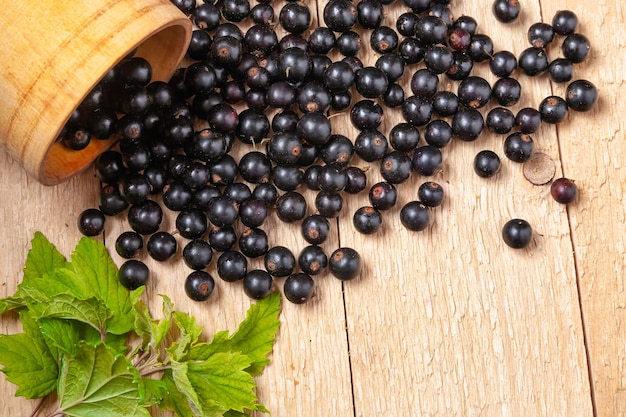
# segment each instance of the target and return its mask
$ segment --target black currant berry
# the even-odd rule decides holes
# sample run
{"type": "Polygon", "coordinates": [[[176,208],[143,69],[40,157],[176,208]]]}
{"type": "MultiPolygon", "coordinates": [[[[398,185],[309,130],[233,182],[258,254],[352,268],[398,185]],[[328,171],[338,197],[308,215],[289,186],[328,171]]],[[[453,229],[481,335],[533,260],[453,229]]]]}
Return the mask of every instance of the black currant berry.
{"type": "Polygon", "coordinates": [[[505,243],[512,248],[518,249],[526,247],[530,242],[532,238],[532,227],[526,220],[520,219],[512,219],[505,223],[502,229],[502,237],[505,243]]]}
{"type": "Polygon", "coordinates": [[[348,247],[342,247],[335,250],[329,257],[328,267],[331,274],[335,277],[343,281],[351,280],[357,277],[361,270],[361,257],[357,251],[348,247]]]}
{"type": "Polygon", "coordinates": [[[541,120],[547,123],[556,124],[564,120],[567,115],[568,111],[568,106],[566,101],[562,98],[558,96],[549,96],[542,100],[539,106],[539,112],[541,116],[541,120]]]}
{"type": "Polygon", "coordinates": [[[130,290],[133,290],[147,284],[150,274],[148,267],[142,262],[138,260],[130,259],[132,260],[125,261],[120,267],[118,273],[118,278],[121,285],[130,290]]]}
{"type": "Polygon", "coordinates": [[[287,247],[281,246],[275,246],[270,248],[264,256],[264,265],[266,270],[271,276],[280,277],[288,276],[292,274],[296,266],[296,261],[294,255],[287,247]]]}
{"type": "Polygon", "coordinates": [[[323,249],[317,245],[309,245],[302,249],[298,257],[298,265],[303,272],[309,275],[319,275],[327,266],[328,262],[328,258],[323,249]]]}
{"type": "Polygon", "coordinates": [[[443,187],[439,184],[435,182],[429,181],[421,184],[418,189],[418,200],[428,207],[436,207],[442,204],[445,195],[443,187]]]}
{"type": "Polygon", "coordinates": [[[430,212],[428,206],[419,201],[410,201],[401,208],[400,217],[401,222],[404,227],[411,231],[422,231],[428,227],[430,220],[430,212]]]}
{"type": "Polygon", "coordinates": [[[533,141],[532,136],[518,132],[508,135],[504,142],[504,152],[507,158],[515,162],[523,163],[529,160],[532,155],[533,149],[533,141]]]}
{"type": "Polygon", "coordinates": [[[521,8],[519,0],[494,0],[492,7],[492,11],[497,20],[504,23],[509,23],[515,20],[519,15],[521,8]]]}
{"type": "Polygon", "coordinates": [[[496,153],[492,151],[488,150],[484,150],[477,153],[474,160],[474,170],[477,175],[483,178],[489,178],[497,174],[500,170],[501,165],[500,163],[500,159],[496,153]]]}
{"type": "Polygon", "coordinates": [[[203,239],[194,239],[187,243],[183,249],[183,253],[182,254],[183,260],[188,267],[195,270],[204,270],[210,263],[213,256],[212,249],[209,243],[203,239]]]}
{"type": "Polygon", "coordinates": [[[248,263],[246,257],[240,252],[232,250],[229,250],[222,253],[217,260],[217,272],[219,277],[225,281],[230,282],[234,282],[243,278],[247,273],[247,267],[248,263]]]}
{"type": "Polygon", "coordinates": [[[301,224],[301,233],[304,239],[310,244],[321,244],[326,240],[330,231],[330,224],[327,218],[317,214],[313,214],[304,218],[301,224]]]}
{"type": "Polygon", "coordinates": [[[383,220],[380,211],[371,206],[365,206],[356,210],[353,216],[353,224],[355,228],[359,233],[366,234],[373,234],[381,228],[383,220]]]}
{"type": "Polygon", "coordinates": [[[193,271],[186,277],[184,285],[185,293],[191,300],[200,302],[208,299],[214,290],[215,284],[213,277],[208,273],[204,271],[193,271]]]}
{"type": "Polygon", "coordinates": [[[149,235],[154,233],[158,230],[163,218],[163,212],[159,204],[151,200],[146,200],[146,201],[131,206],[128,212],[128,220],[129,224],[133,230],[142,235],[149,235]]]}
{"type": "Polygon", "coordinates": [[[566,102],[569,108],[575,111],[585,112],[590,110],[598,99],[598,91],[594,84],[586,80],[577,80],[570,83],[567,87],[565,97],[566,102]]]}
{"type": "Polygon", "coordinates": [[[265,298],[272,292],[273,286],[273,280],[270,274],[266,271],[259,269],[249,271],[243,279],[243,289],[245,294],[249,297],[257,300],[265,298]]]}
{"type": "Polygon", "coordinates": [[[133,231],[127,231],[120,234],[117,238],[115,242],[115,249],[118,254],[125,259],[129,259],[133,258],[138,255],[143,248],[144,245],[143,238],[141,235],[133,231]]]}
{"type": "Polygon", "coordinates": [[[309,301],[312,297],[314,292],[315,286],[314,280],[307,273],[299,272],[288,276],[283,285],[283,291],[286,299],[292,303],[297,304],[303,304],[309,301]]]}
{"type": "Polygon", "coordinates": [[[78,226],[79,230],[83,235],[88,236],[96,236],[102,233],[104,229],[105,223],[105,215],[99,209],[91,208],[85,210],[81,212],[78,218],[78,226]]]}
{"type": "Polygon", "coordinates": [[[576,199],[577,193],[577,188],[574,181],[570,179],[562,177],[557,179],[552,183],[550,191],[552,196],[554,200],[561,204],[568,204],[572,202],[576,199]]]}
{"type": "Polygon", "coordinates": [[[371,187],[368,195],[371,206],[378,210],[387,210],[391,208],[396,204],[397,198],[397,190],[395,186],[387,182],[378,182],[371,187]]]}
{"type": "Polygon", "coordinates": [[[171,258],[177,252],[177,242],[173,235],[168,232],[160,231],[151,235],[147,242],[146,246],[148,254],[154,259],[158,261],[165,261],[171,258]]]}

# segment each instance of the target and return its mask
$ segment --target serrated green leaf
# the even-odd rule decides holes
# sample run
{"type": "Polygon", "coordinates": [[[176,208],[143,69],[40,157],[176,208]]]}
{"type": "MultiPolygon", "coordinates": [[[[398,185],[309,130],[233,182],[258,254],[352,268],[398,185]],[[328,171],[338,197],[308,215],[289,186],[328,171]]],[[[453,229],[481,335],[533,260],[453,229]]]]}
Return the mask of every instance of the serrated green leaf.
{"type": "Polygon", "coordinates": [[[70,320],[75,320],[91,326],[97,331],[102,332],[107,327],[107,323],[111,316],[110,311],[94,297],[88,299],[82,300],[69,295],[61,294],[52,299],[46,304],[36,304],[29,306],[30,311],[35,319],[48,318],[56,318],[70,320]]]}
{"type": "Polygon", "coordinates": [[[135,331],[143,340],[143,347],[151,346],[156,349],[162,344],[170,329],[173,310],[173,304],[170,298],[164,295],[160,295],[163,299],[163,304],[162,311],[164,317],[158,320],[153,319],[146,305],[140,301],[136,304],[135,308],[136,312],[135,331]]]}
{"type": "Polygon", "coordinates": [[[178,403],[176,407],[180,406],[182,410],[186,410],[188,407],[194,416],[204,416],[202,409],[202,405],[198,396],[198,394],[188,378],[188,363],[173,362],[171,365],[171,378],[176,388],[178,395],[170,397],[172,399],[176,402],[180,403],[180,399],[184,399],[185,407],[178,403]]]}
{"type": "Polygon", "coordinates": [[[170,298],[165,295],[160,295],[163,299],[163,303],[162,310],[163,318],[157,321],[153,325],[152,331],[153,337],[152,343],[155,348],[159,347],[163,342],[169,331],[171,326],[171,322],[174,309],[173,303],[170,298]]]}
{"type": "Polygon", "coordinates": [[[202,327],[197,324],[195,318],[183,312],[178,311],[174,311],[172,316],[174,323],[180,334],[179,338],[166,350],[174,361],[183,361],[186,357],[188,351],[193,345],[197,343],[202,332],[202,327]]]}
{"type": "Polygon", "coordinates": [[[200,415],[192,410],[187,397],[180,391],[176,385],[171,371],[167,371],[163,376],[161,380],[165,385],[166,391],[163,401],[159,405],[160,409],[165,410],[169,410],[175,412],[178,417],[199,417],[200,415]]]}
{"type": "Polygon", "coordinates": [[[66,259],[46,237],[41,232],[37,231],[34,236],[31,242],[31,248],[28,254],[23,272],[24,271],[23,284],[37,286],[38,280],[46,274],[49,274],[56,269],[66,267],[67,263],[66,259]]]}
{"type": "Polygon", "coordinates": [[[21,296],[12,296],[0,299],[0,314],[3,314],[8,311],[24,307],[25,303],[21,296]]]}
{"type": "Polygon", "coordinates": [[[143,339],[142,347],[144,348],[148,346],[151,341],[152,337],[152,332],[153,320],[151,316],[148,308],[146,304],[140,301],[135,305],[135,328],[134,330],[137,335],[143,339]]]}
{"type": "Polygon", "coordinates": [[[228,337],[228,332],[224,331],[216,333],[210,343],[201,343],[192,347],[188,356],[188,360],[205,360],[215,353],[233,351],[243,353],[251,358],[251,364],[247,371],[254,376],[260,374],[269,360],[267,356],[271,351],[275,340],[275,336],[280,324],[279,318],[280,310],[280,292],[275,292],[254,304],[249,308],[246,316],[232,336],[228,337]]]}
{"type": "Polygon", "coordinates": [[[143,287],[130,292],[119,284],[117,268],[103,244],[95,239],[85,237],[80,240],[71,257],[72,268],[81,279],[88,290],[90,296],[97,296],[111,312],[111,318],[107,324],[107,331],[111,333],[121,335],[134,329],[135,321],[135,312],[134,307],[143,291],[143,287]]]}
{"type": "Polygon", "coordinates": [[[149,407],[162,402],[167,392],[167,386],[163,381],[149,378],[137,375],[135,380],[138,386],[140,400],[140,404],[145,407],[149,407]]]}
{"type": "Polygon", "coordinates": [[[95,347],[81,343],[78,347],[78,351],[75,357],[64,357],[60,373],[58,394],[59,398],[59,411],[70,417],[149,417],[151,413],[139,403],[141,399],[138,386],[135,380],[136,372],[126,357],[117,354],[104,344],[99,344],[95,347]]]}
{"type": "Polygon", "coordinates": [[[18,386],[16,395],[32,399],[44,397],[55,389],[58,377],[58,370],[57,363],[52,355],[36,322],[25,311],[19,314],[23,327],[23,333],[12,335],[0,335],[0,364],[3,368],[2,372],[6,374],[8,380],[18,386]]]}
{"type": "Polygon", "coordinates": [[[187,362],[187,376],[201,403],[205,415],[221,415],[229,410],[244,412],[245,409],[256,410],[258,406],[258,400],[254,390],[256,384],[253,378],[245,369],[250,366],[250,358],[245,355],[234,352],[221,352],[213,355],[207,360],[200,362],[187,362]]]}
{"type": "MultiPolygon", "coordinates": [[[[78,323],[67,321],[60,319],[42,319],[38,320],[39,326],[49,348],[57,351],[72,356],[76,355],[81,336],[78,327],[78,323]]],[[[54,357],[59,358],[58,354],[54,357]]]]}

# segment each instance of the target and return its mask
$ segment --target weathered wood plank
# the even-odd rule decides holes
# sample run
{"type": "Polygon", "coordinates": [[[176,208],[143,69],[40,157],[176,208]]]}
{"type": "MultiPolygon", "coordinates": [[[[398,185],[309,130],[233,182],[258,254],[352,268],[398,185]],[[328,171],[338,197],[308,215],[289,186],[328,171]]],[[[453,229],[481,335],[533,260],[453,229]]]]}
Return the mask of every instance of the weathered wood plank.
{"type": "MultiPolygon", "coordinates": [[[[616,35],[623,27],[625,19],[623,3],[607,1],[590,3],[581,1],[541,1],[544,16],[553,16],[558,9],[569,9],[577,11],[579,18],[579,31],[589,38],[592,48],[588,61],[576,67],[575,77],[592,81],[599,88],[599,100],[596,107],[587,114],[570,113],[568,122],[558,129],[564,174],[575,180],[580,190],[579,199],[568,208],[576,257],[582,308],[587,337],[593,387],[598,417],[626,415],[626,387],[624,358],[626,354],[624,331],[626,294],[623,283],[626,261],[626,244],[624,196],[626,184],[626,148],[624,144],[624,120],[620,113],[625,104],[624,39],[616,35]]],[[[555,86],[555,93],[564,95],[564,86],[555,86]]]]}

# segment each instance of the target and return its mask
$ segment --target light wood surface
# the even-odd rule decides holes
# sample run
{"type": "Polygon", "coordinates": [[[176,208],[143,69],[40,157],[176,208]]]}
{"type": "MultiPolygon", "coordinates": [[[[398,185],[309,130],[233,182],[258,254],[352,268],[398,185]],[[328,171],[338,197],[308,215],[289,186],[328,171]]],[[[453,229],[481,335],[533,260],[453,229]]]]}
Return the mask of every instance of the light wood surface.
{"type": "MultiPolygon", "coordinates": [[[[573,9],[580,18],[579,30],[589,38],[593,47],[588,61],[575,67],[575,77],[590,80],[597,85],[601,96],[594,110],[585,114],[571,112],[559,127],[544,125],[534,136],[537,151],[546,152],[557,164],[557,174],[574,178],[581,192],[576,202],[564,208],[549,197],[549,185],[534,186],[523,177],[522,166],[504,158],[501,137],[486,133],[473,143],[455,141],[444,150],[444,171],[433,178],[444,186],[448,199],[433,212],[433,223],[425,232],[413,233],[404,230],[398,219],[400,205],[417,198],[417,186],[426,180],[416,175],[401,186],[398,206],[385,214],[383,231],[373,236],[360,236],[351,225],[351,213],[368,201],[365,194],[345,199],[344,212],[334,224],[334,235],[322,246],[329,252],[340,245],[357,248],[365,261],[360,278],[343,283],[329,276],[318,276],[316,298],[306,306],[284,303],[279,334],[269,367],[258,379],[260,399],[277,416],[532,416],[626,416],[626,340],[623,327],[626,316],[626,293],[623,282],[626,246],[624,193],[626,188],[626,146],[623,133],[624,82],[622,29],[625,9],[619,2],[603,0],[594,3],[570,0],[525,0],[521,18],[509,26],[494,21],[488,0],[454,1],[454,15],[468,14],[478,19],[481,31],[492,36],[497,50],[509,49],[517,54],[527,46],[525,36],[528,25],[541,20],[549,22],[557,9],[573,9]],[[535,228],[530,247],[514,251],[501,242],[500,229],[512,217],[526,218],[535,228]],[[481,179],[472,172],[472,157],[481,149],[492,149],[502,157],[503,169],[495,178],[481,179]]],[[[58,187],[43,187],[28,177],[13,160],[1,152],[0,165],[2,284],[0,296],[14,293],[33,233],[40,229],[67,255],[80,237],[75,224],[79,211],[97,205],[98,183],[91,169],[58,187]]],[[[187,271],[181,261],[166,265],[148,261],[154,273],[147,296],[166,293],[175,301],[177,308],[194,314],[205,327],[207,335],[224,328],[234,329],[250,304],[239,283],[218,282],[216,294],[205,304],[188,301],[181,286],[187,271]]],[[[535,78],[518,75],[523,87],[523,100],[512,109],[537,105],[544,96],[564,93],[564,86],[550,83],[546,75],[535,78]]],[[[16,389],[1,377],[0,409],[5,416],[28,415],[36,403],[12,396],[16,389]]],[[[266,227],[272,244],[284,244],[296,252],[305,245],[298,228],[271,220],[266,227]]],[[[127,228],[124,217],[109,221],[104,238],[109,248],[117,235],[127,228]]],[[[346,114],[333,117],[333,130],[354,137],[355,133],[346,114]]],[[[402,119],[399,109],[386,111],[383,132],[402,119]]],[[[0,319],[0,330],[10,333],[18,328],[12,316],[0,319]]],[[[402,6],[391,7],[385,23],[392,26],[402,6]]],[[[364,61],[372,65],[376,57],[364,41],[364,61]]],[[[376,165],[368,171],[370,186],[380,177],[376,165]]],[[[477,65],[476,72],[494,81],[485,65],[477,65]]],[[[162,228],[173,231],[173,217],[168,218],[162,228]]],[[[548,55],[557,57],[559,48],[551,48],[548,55]]],[[[323,1],[317,5],[320,17],[323,1]]],[[[355,158],[359,166],[369,165],[355,158]]]]}

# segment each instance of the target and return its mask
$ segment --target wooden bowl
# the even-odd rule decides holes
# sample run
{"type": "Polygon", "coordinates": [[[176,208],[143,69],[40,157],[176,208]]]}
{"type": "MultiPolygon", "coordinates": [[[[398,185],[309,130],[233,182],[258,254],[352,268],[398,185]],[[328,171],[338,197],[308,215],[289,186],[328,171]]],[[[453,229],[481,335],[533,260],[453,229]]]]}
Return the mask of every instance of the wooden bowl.
{"type": "Polygon", "coordinates": [[[191,36],[192,26],[190,20],[167,0],[91,0],[77,3],[67,0],[41,0],[35,7],[21,2],[4,2],[0,22],[4,28],[0,48],[0,140],[11,156],[21,164],[27,172],[43,184],[52,185],[63,181],[89,166],[97,156],[112,145],[116,139],[99,140],[93,139],[88,147],[79,151],[68,150],[55,140],[73,111],[96,84],[113,66],[136,48],[136,55],[146,58],[153,67],[153,80],[168,80],[184,56],[191,36]]]}

